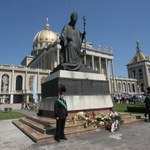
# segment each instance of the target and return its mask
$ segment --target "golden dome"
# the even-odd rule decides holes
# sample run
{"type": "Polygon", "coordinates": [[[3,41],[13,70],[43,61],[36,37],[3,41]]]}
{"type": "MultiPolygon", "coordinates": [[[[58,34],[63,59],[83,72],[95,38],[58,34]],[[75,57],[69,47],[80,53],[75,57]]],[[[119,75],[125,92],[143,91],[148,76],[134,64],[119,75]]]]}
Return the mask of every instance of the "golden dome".
{"type": "Polygon", "coordinates": [[[58,36],[57,33],[50,31],[50,28],[47,23],[44,29],[45,30],[40,31],[36,34],[34,38],[33,43],[44,42],[48,42],[53,43],[57,40],[58,36]]]}
{"type": "Polygon", "coordinates": [[[33,49],[31,53],[34,55],[34,54],[38,54],[40,52],[38,51],[48,46],[49,45],[54,43],[58,38],[58,34],[50,30],[50,25],[48,24],[48,20],[47,18],[47,22],[44,28],[44,30],[38,32],[35,36],[33,40],[33,49]]]}

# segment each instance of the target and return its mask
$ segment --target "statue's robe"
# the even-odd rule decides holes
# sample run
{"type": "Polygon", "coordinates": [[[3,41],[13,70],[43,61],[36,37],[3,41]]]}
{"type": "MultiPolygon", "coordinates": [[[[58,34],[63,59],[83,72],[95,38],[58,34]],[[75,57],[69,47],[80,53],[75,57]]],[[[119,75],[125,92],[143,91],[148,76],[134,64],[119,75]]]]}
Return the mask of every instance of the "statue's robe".
{"type": "Polygon", "coordinates": [[[80,31],[76,28],[69,25],[65,25],[62,31],[62,33],[60,37],[62,49],[62,51],[64,55],[64,63],[60,64],[62,65],[64,69],[68,70],[77,71],[81,70],[82,66],[83,68],[83,62],[82,64],[80,53],[81,55],[81,48],[82,42],[83,38],[82,40],[82,35],[80,31]]]}

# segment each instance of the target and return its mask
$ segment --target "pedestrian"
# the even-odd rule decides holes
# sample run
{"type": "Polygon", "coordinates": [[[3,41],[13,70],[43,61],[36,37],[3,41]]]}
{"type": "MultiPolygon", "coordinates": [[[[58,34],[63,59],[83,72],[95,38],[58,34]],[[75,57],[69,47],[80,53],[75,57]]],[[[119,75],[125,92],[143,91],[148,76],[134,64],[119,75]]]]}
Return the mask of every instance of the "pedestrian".
{"type": "Polygon", "coordinates": [[[54,112],[56,120],[56,131],[54,139],[58,142],[60,142],[60,139],[68,140],[67,139],[65,136],[64,132],[66,119],[68,115],[67,106],[67,104],[65,100],[64,99],[64,91],[60,91],[59,98],[55,101],[54,108],[54,112]]]}
{"type": "Polygon", "coordinates": [[[22,100],[21,105],[21,110],[24,110],[24,104],[25,106],[24,100],[22,100]]]}
{"type": "Polygon", "coordinates": [[[146,109],[145,114],[145,116],[146,118],[148,113],[148,120],[150,123],[150,87],[148,87],[147,90],[147,94],[145,98],[145,111],[146,109]]]}

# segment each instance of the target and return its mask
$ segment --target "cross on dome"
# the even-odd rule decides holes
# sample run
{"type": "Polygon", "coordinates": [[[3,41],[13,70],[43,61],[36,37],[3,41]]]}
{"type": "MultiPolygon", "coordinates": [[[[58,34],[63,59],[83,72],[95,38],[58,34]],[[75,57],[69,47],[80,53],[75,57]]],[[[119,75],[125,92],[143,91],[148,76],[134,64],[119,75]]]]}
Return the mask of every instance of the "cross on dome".
{"type": "Polygon", "coordinates": [[[50,30],[50,26],[48,22],[49,20],[50,19],[46,18],[46,24],[45,28],[46,30],[50,30]]]}

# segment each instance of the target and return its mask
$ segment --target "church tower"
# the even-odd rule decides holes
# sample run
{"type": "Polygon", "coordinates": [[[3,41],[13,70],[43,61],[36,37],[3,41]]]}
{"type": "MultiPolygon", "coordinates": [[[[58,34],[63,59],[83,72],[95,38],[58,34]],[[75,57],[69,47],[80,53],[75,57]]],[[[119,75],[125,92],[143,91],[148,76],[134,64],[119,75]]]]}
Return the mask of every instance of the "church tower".
{"type": "Polygon", "coordinates": [[[135,55],[130,61],[127,65],[128,75],[129,78],[132,78],[137,79],[137,88],[138,88],[137,90],[140,95],[141,92],[141,94],[145,92],[147,87],[150,86],[150,57],[146,55],[142,52],[142,49],[138,40],[136,43],[136,53],[135,55]]]}

